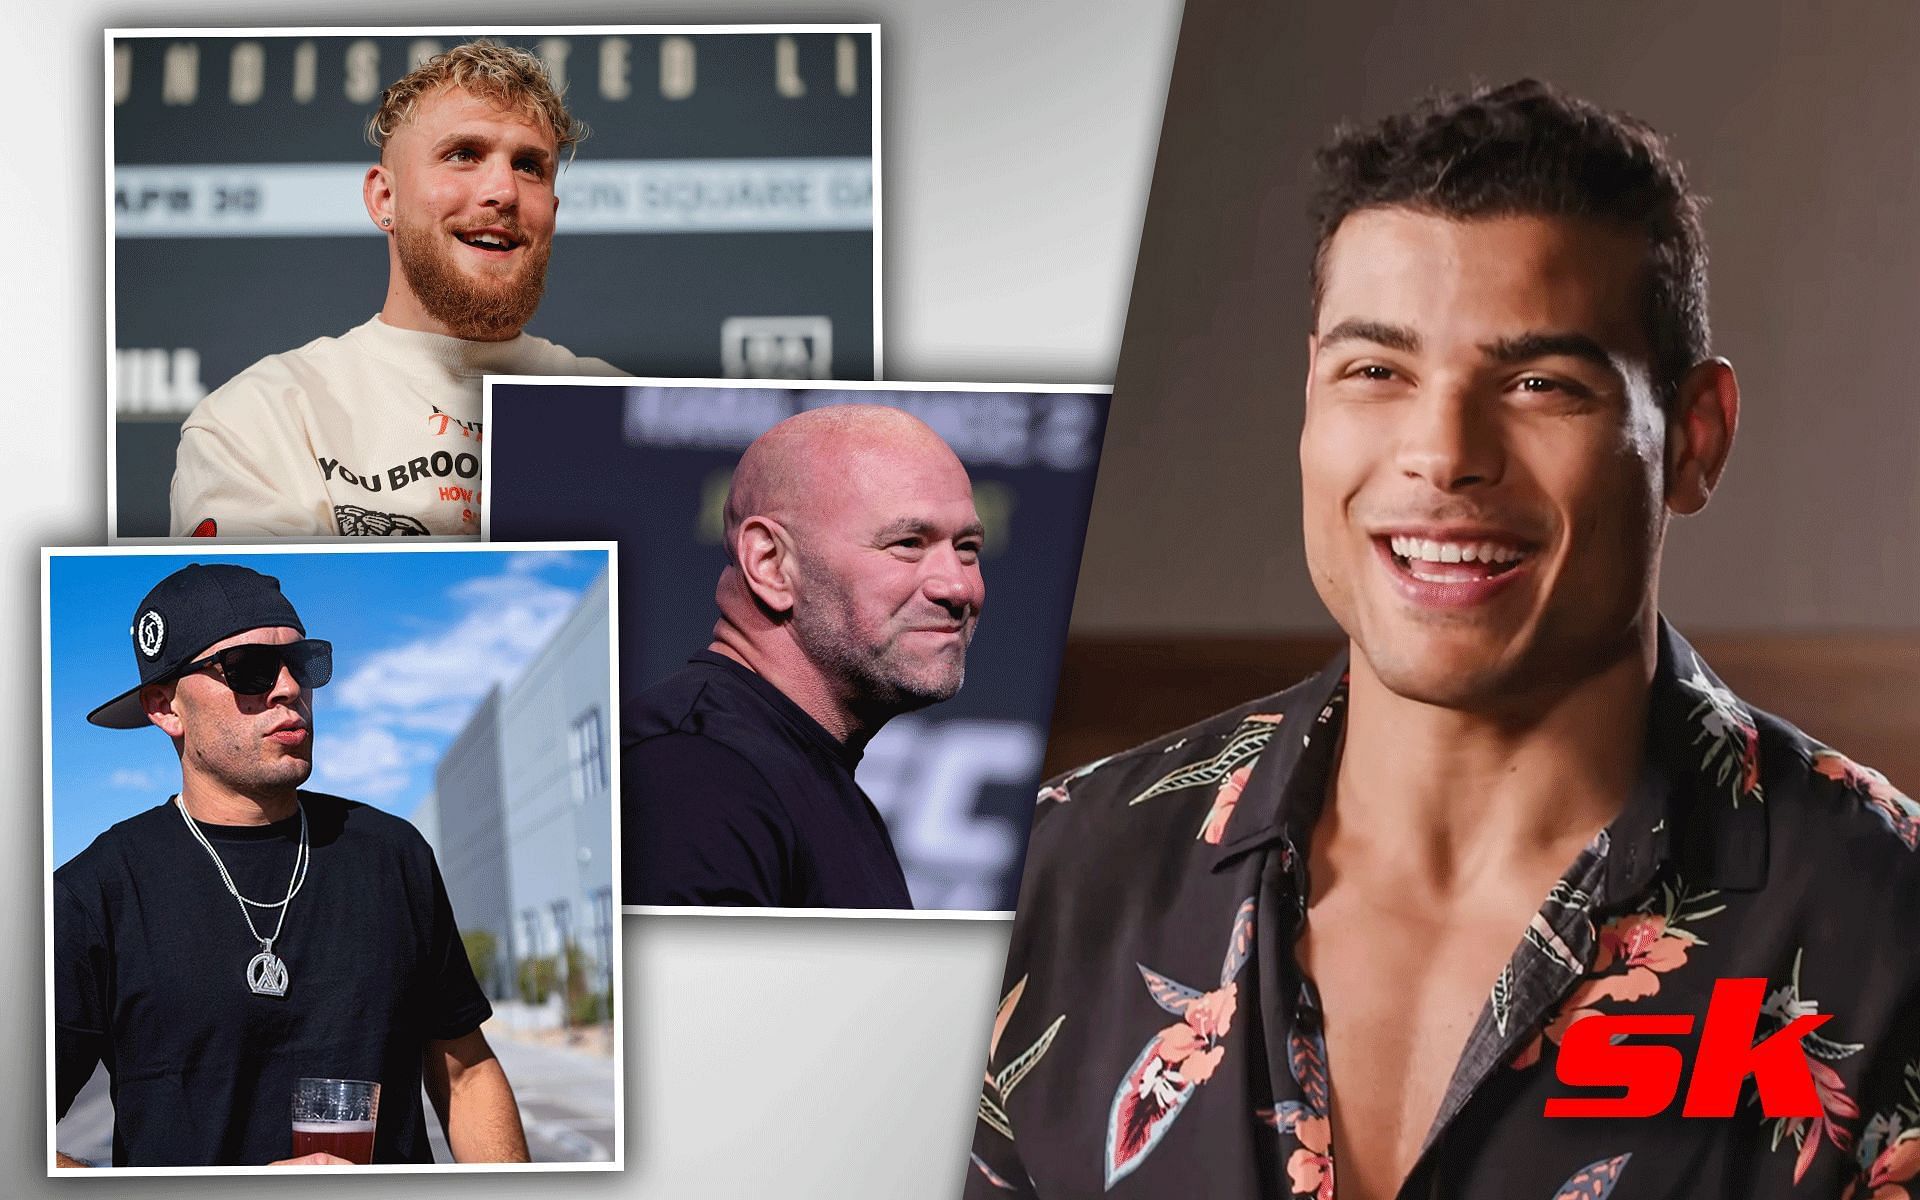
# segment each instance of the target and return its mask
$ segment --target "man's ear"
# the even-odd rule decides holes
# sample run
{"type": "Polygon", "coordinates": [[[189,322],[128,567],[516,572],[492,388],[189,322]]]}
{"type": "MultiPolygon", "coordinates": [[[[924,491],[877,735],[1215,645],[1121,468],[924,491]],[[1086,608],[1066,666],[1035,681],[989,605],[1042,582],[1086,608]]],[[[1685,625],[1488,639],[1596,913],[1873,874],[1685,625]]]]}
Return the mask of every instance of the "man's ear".
{"type": "Polygon", "coordinates": [[[176,740],[184,736],[184,725],[175,704],[177,685],[177,681],[161,684],[150,684],[139,689],[138,698],[150,722],[176,740]]]}
{"type": "Polygon", "coordinates": [[[1705,507],[1724,470],[1737,429],[1739,410],[1739,389],[1732,365],[1725,359],[1716,357],[1695,365],[1681,380],[1668,415],[1665,475],[1665,502],[1670,512],[1687,516],[1705,507]]]}
{"type": "Polygon", "coordinates": [[[777,616],[788,616],[795,604],[795,573],[796,559],[791,534],[778,522],[766,516],[753,516],[743,521],[736,532],[734,550],[741,577],[750,592],[761,605],[777,616]]]}
{"type": "Polygon", "coordinates": [[[394,190],[391,170],[381,162],[369,168],[363,180],[363,201],[369,216],[375,226],[385,232],[391,233],[394,228],[394,190]]]}

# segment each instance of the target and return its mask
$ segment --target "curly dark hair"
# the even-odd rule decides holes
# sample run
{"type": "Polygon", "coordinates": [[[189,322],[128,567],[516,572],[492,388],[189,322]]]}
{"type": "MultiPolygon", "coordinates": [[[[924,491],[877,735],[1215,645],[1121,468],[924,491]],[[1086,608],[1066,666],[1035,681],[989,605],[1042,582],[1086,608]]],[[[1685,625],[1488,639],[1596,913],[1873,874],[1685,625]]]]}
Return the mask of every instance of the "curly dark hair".
{"type": "Polygon", "coordinates": [[[1504,86],[1430,97],[1414,109],[1365,128],[1342,126],[1316,156],[1318,183],[1311,212],[1317,238],[1310,282],[1316,315],[1322,298],[1326,253],[1344,218],[1361,210],[1393,206],[1455,219],[1526,215],[1582,218],[1641,231],[1646,238],[1645,322],[1653,357],[1654,384],[1662,404],[1671,400],[1684,373],[1708,356],[1707,252],[1699,215],[1705,199],[1689,189],[1683,168],[1654,129],[1633,117],[1601,109],[1544,82],[1525,79],[1504,86]]]}

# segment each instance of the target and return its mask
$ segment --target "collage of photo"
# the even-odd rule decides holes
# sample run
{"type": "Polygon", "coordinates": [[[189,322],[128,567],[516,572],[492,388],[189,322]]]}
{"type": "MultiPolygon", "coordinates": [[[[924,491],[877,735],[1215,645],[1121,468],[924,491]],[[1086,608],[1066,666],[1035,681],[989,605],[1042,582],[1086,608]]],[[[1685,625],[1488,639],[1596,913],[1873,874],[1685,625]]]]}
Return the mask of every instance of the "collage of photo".
{"type": "Polygon", "coordinates": [[[51,1103],[56,1161],[146,1169],[478,1162],[621,1168],[620,913],[1007,918],[1014,905],[1111,390],[1105,386],[874,382],[881,377],[878,29],[867,25],[468,33],[456,31],[109,33],[111,217],[110,548],[46,552],[49,917],[51,1103]],[[291,254],[337,260],[292,302],[260,303],[291,254]],[[177,784],[157,741],[101,733],[155,725],[175,742],[177,784]],[[114,630],[130,606],[135,678],[114,630]],[[1001,599],[975,647],[989,580],[1001,599]],[[83,689],[125,685],[97,710],[83,689]],[[196,940],[237,914],[233,938],[196,940]]]}
{"type": "MultiPolygon", "coordinates": [[[[1920,428],[1894,362],[1823,374],[1783,314],[1796,297],[1830,351],[1920,295],[1920,277],[1866,272],[1892,193],[1811,196],[1803,169],[1723,133],[1720,107],[1565,48],[1543,62],[1450,25],[1381,48],[1370,83],[1314,56],[1354,37],[1355,15],[1184,4],[1113,383],[1048,373],[889,374],[883,352],[883,230],[882,27],[879,23],[105,30],[105,537],[40,550],[46,1176],[628,1171],[648,1128],[741,1121],[735,1148],[789,1137],[739,1115],[779,1105],[803,1138],[854,1090],[947,1119],[953,1161],[920,1165],[909,1193],[943,1196],[1889,1200],[1920,1195],[1920,878],[1920,727],[1920,621],[1900,575],[1920,526],[1920,428]],[[732,984],[746,958],[808,955],[816,930],[854,927],[874,949],[991,938],[992,1000],[952,1042],[966,1078],[884,1048],[932,996],[861,996],[805,1036],[833,1049],[837,1073],[735,1099],[724,991],[768,1014],[800,1000],[732,984]],[[719,1049],[711,1081],[635,1052],[634,1021],[719,1049]],[[636,979],[634,933],[720,946],[696,971],[636,979]],[[1822,259],[1770,252],[1812,204],[1822,259]]],[[[1865,118],[1825,153],[1872,157],[1886,136],[1865,118]]],[[[872,974],[851,958],[830,967],[852,998],[872,974]]]]}

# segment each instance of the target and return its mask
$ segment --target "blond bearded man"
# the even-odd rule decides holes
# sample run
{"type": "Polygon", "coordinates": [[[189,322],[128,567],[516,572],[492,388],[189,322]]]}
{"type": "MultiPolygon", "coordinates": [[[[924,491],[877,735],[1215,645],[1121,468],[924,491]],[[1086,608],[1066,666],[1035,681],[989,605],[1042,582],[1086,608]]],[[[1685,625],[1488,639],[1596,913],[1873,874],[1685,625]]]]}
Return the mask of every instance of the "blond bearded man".
{"type": "Polygon", "coordinates": [[[325,337],[254,364],[203,400],[184,424],[171,491],[173,536],[474,535],[479,534],[482,377],[487,374],[617,375],[610,365],[521,332],[539,304],[555,229],[557,171],[586,130],[570,115],[538,59],[524,51],[481,40],[433,57],[386,90],[367,130],[381,157],[364,177],[363,196],[369,217],[388,242],[389,283],[379,315],[337,337],[325,337]]]}

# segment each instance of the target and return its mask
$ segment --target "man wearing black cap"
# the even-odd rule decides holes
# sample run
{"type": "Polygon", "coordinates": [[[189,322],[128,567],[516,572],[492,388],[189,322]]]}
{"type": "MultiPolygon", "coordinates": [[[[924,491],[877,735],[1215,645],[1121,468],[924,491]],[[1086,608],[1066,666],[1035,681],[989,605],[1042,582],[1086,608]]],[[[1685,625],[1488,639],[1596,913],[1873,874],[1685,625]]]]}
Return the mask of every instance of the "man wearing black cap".
{"type": "Polygon", "coordinates": [[[526,1161],[525,1139],[509,1083],[478,1027],[492,1012],[471,971],[432,852],[411,825],[369,806],[299,789],[312,770],[312,691],[332,677],[331,644],[311,638],[275,580],[240,566],[191,564],[160,581],[138,607],[131,628],[141,682],[88,714],[92,723],[111,728],[158,727],[172,738],[183,772],[178,796],[109,828],[53,876],[57,1115],[63,1115],[100,1062],[112,1076],[115,1166],[343,1162],[326,1154],[291,1159],[290,1099],[300,1078],[358,1078],[381,1083],[374,1161],[431,1162],[420,1094],[423,1081],[460,1161],[526,1161]]]}

